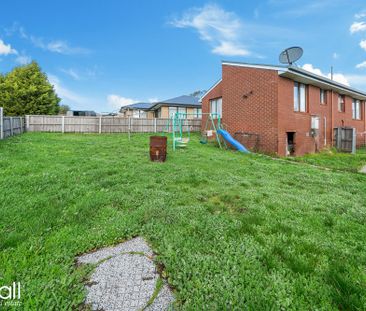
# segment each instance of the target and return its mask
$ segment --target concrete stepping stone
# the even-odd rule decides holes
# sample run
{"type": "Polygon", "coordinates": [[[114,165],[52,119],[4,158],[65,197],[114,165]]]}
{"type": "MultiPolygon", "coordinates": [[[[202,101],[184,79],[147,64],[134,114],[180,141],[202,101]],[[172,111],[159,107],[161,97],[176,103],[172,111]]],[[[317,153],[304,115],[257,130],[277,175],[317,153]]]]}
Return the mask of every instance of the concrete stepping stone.
{"type": "Polygon", "coordinates": [[[117,311],[121,311],[146,310],[150,311],[161,310],[171,310],[174,299],[173,293],[165,281],[158,294],[156,288],[157,282],[160,277],[153,261],[153,251],[141,236],[130,240],[112,247],[107,247],[91,253],[85,254],[77,258],[78,264],[96,264],[97,266],[86,285],[87,293],[85,303],[90,306],[92,310],[117,311]]]}

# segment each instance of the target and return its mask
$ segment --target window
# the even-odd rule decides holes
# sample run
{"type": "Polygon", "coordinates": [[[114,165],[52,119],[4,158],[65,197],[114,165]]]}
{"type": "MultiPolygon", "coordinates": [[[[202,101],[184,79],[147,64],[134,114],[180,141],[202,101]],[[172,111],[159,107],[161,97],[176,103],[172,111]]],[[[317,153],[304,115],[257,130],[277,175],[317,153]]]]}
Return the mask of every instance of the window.
{"type": "Polygon", "coordinates": [[[296,82],[294,84],[294,111],[301,112],[306,112],[306,86],[307,85],[296,82]]]}
{"type": "Polygon", "coordinates": [[[139,110],[133,110],[133,112],[132,117],[135,118],[139,118],[139,110]]]}
{"type": "Polygon", "coordinates": [[[178,108],[176,107],[169,107],[169,117],[173,117],[176,112],[178,112],[178,108]]]}
{"type": "Polygon", "coordinates": [[[202,109],[200,108],[194,108],[193,111],[193,118],[201,118],[202,116],[202,109]]]}
{"type": "Polygon", "coordinates": [[[344,95],[338,95],[338,111],[341,112],[345,112],[345,99],[344,95]]]}
{"type": "MultiPolygon", "coordinates": [[[[185,107],[169,107],[169,117],[173,117],[175,113],[179,113],[186,114],[187,112],[187,108],[185,107]]],[[[180,118],[184,118],[184,119],[188,116],[184,115],[180,115],[180,118]]]]}
{"type": "Polygon", "coordinates": [[[361,101],[359,100],[353,99],[352,106],[352,118],[356,120],[361,120],[361,101]]]}
{"type": "Polygon", "coordinates": [[[147,118],[147,112],[142,110],[133,110],[133,112],[132,117],[135,118],[147,118]]]}
{"type": "Polygon", "coordinates": [[[157,109],[159,110],[155,110],[155,118],[161,118],[161,108],[157,109]]]}
{"type": "Polygon", "coordinates": [[[139,110],[140,116],[140,118],[147,118],[147,112],[142,110],[139,110]]]}
{"type": "Polygon", "coordinates": [[[183,114],[185,115],[180,115],[180,118],[186,119],[187,117],[187,108],[185,107],[178,107],[178,112],[183,114]]]}
{"type": "Polygon", "coordinates": [[[221,118],[222,116],[222,98],[216,98],[218,99],[214,99],[210,100],[210,113],[218,114],[221,118]]]}
{"type": "Polygon", "coordinates": [[[311,129],[318,130],[319,130],[320,118],[319,116],[312,116],[311,119],[311,129]]]}
{"type": "Polygon", "coordinates": [[[326,104],[326,97],[327,93],[326,90],[320,89],[320,103],[322,104],[326,104]]]}

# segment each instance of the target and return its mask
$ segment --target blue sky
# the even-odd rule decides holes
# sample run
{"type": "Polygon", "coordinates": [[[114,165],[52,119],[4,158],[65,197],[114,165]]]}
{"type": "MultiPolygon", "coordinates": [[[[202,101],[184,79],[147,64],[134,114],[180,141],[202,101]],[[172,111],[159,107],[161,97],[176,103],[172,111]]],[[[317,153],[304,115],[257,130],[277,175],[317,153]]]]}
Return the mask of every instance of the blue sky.
{"type": "Polygon", "coordinates": [[[330,67],[334,65],[335,79],[366,91],[366,2],[356,0],[322,0],[212,1],[120,1],[114,0],[64,1],[23,1],[13,0],[2,3],[0,14],[0,72],[6,72],[15,66],[36,60],[49,76],[63,102],[75,109],[92,109],[99,112],[114,111],[122,105],[140,101],[150,101],[161,100],[209,88],[221,75],[221,59],[248,62],[278,64],[278,55],[283,48],[298,45],[304,47],[304,54],[298,65],[323,75],[328,75],[330,67]]]}

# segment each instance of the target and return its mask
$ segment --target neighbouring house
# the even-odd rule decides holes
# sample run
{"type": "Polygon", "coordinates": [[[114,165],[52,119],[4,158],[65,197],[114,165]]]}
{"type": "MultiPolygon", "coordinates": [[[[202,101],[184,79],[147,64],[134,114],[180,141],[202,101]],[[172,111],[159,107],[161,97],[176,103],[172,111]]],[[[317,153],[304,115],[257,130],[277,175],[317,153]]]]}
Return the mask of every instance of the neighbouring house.
{"type": "Polygon", "coordinates": [[[198,97],[186,95],[181,96],[177,97],[155,103],[151,108],[155,113],[155,117],[160,118],[168,118],[175,113],[178,112],[187,114],[187,118],[192,119],[197,118],[201,118],[201,114],[202,112],[200,99],[198,97]]]}
{"type": "Polygon", "coordinates": [[[187,114],[187,118],[193,119],[194,118],[201,118],[201,104],[198,97],[185,95],[166,100],[153,103],[139,103],[123,106],[120,110],[120,115],[125,117],[142,118],[168,118],[175,113],[179,112],[187,114]]]}
{"type": "Polygon", "coordinates": [[[74,110],[70,110],[66,112],[66,115],[69,116],[96,116],[96,112],[94,111],[86,111],[74,110]]]}
{"type": "MultiPolygon", "coordinates": [[[[202,96],[202,113],[216,112],[222,116],[222,123],[226,125],[228,131],[233,135],[255,135],[258,139],[258,149],[263,152],[276,154],[281,156],[292,155],[301,155],[318,151],[325,147],[334,145],[334,129],[338,127],[348,127],[355,128],[356,132],[357,145],[365,144],[366,123],[365,108],[366,93],[324,77],[294,66],[264,65],[222,61],[222,78],[202,96]]],[[[202,121],[204,125],[205,116],[202,121]]]]}
{"type": "Polygon", "coordinates": [[[155,113],[153,112],[155,111],[150,110],[154,103],[136,103],[134,104],[128,105],[121,107],[120,111],[120,115],[124,117],[141,118],[154,118],[155,113]]]}

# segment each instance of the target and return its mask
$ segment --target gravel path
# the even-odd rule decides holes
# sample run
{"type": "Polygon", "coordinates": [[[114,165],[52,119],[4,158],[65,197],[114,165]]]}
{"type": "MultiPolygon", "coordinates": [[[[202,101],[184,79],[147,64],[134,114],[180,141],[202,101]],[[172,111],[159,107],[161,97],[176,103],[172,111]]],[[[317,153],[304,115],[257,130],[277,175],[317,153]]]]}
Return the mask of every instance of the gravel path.
{"type": "Polygon", "coordinates": [[[97,267],[91,276],[90,281],[86,284],[87,292],[85,303],[91,306],[92,310],[117,311],[127,311],[140,310],[144,309],[150,311],[172,309],[172,304],[174,300],[173,294],[165,281],[161,289],[153,301],[151,305],[147,306],[150,299],[153,296],[159,276],[153,261],[153,252],[146,242],[142,238],[138,237],[126,242],[119,244],[114,247],[107,247],[94,252],[83,255],[77,258],[78,264],[97,264],[97,267]]]}

